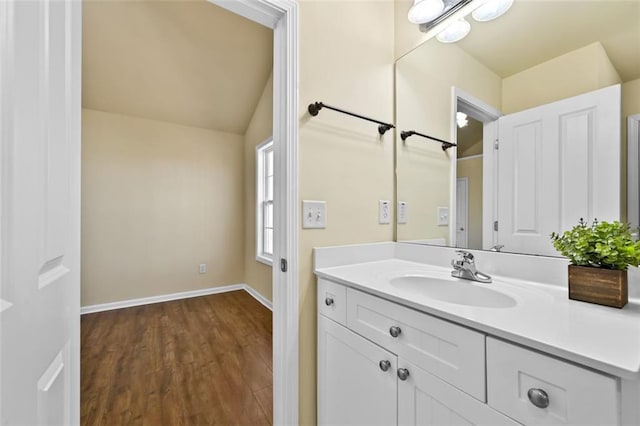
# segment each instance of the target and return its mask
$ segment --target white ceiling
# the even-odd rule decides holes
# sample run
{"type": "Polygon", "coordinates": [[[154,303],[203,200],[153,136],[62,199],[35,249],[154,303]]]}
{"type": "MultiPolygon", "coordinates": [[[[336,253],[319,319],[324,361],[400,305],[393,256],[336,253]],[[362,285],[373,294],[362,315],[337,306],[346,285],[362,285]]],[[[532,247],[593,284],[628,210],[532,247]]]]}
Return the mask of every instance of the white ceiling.
{"type": "Polygon", "coordinates": [[[115,1],[101,0],[83,2],[83,107],[239,134],[244,134],[272,70],[273,44],[273,31],[204,1],[115,1]]]}
{"type": "Polygon", "coordinates": [[[503,16],[493,21],[481,23],[475,21],[470,17],[466,18],[472,25],[470,35],[456,44],[503,78],[524,70],[543,62],[597,41],[601,42],[623,82],[640,78],[640,0],[516,0],[510,10],[503,16]]]}

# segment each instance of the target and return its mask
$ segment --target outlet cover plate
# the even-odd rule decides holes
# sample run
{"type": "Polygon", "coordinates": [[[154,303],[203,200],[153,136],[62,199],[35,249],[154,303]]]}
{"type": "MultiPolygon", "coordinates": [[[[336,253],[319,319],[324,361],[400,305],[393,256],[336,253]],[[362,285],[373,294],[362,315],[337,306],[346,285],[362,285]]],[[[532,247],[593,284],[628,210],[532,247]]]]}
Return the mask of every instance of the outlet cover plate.
{"type": "Polygon", "coordinates": [[[408,210],[408,206],[407,202],[403,201],[399,201],[398,204],[397,219],[397,223],[400,224],[406,224],[407,222],[408,210]]]}
{"type": "Polygon", "coordinates": [[[326,201],[321,201],[303,200],[302,207],[302,225],[303,229],[325,229],[327,221],[326,205],[326,201]]]}
{"type": "Polygon", "coordinates": [[[379,224],[390,224],[391,218],[391,212],[390,201],[386,200],[379,200],[379,224]]]}

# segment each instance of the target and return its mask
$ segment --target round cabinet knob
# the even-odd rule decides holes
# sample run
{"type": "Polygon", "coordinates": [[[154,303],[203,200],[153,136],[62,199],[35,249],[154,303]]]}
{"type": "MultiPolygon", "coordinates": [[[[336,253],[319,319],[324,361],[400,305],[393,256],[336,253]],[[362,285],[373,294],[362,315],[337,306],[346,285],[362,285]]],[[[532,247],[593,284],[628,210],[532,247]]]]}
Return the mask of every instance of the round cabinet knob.
{"type": "Polygon", "coordinates": [[[532,404],[539,408],[544,408],[548,407],[549,403],[549,399],[548,395],[543,389],[530,388],[527,393],[528,398],[532,404]]]}
{"type": "Polygon", "coordinates": [[[392,337],[397,338],[401,333],[402,332],[400,327],[396,326],[392,326],[391,328],[390,326],[389,332],[392,337]]]}
{"type": "Polygon", "coordinates": [[[328,306],[332,306],[334,303],[334,299],[330,297],[326,297],[325,300],[325,304],[328,306]]]}
{"type": "Polygon", "coordinates": [[[391,364],[389,360],[382,360],[379,362],[379,366],[381,370],[385,372],[388,371],[391,366],[391,364]]]}
{"type": "Polygon", "coordinates": [[[410,374],[408,370],[408,369],[403,368],[399,368],[397,371],[398,378],[403,381],[406,381],[408,378],[410,374]]]}

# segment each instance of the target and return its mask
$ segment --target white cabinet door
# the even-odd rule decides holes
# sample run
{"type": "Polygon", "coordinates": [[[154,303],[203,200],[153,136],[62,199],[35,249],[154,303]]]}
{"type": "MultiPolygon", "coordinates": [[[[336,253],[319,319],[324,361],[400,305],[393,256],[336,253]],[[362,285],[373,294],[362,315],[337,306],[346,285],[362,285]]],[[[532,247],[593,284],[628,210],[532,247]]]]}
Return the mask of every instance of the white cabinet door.
{"type": "Polygon", "coordinates": [[[400,358],[398,362],[398,368],[408,370],[408,377],[404,380],[399,380],[398,387],[398,425],[426,425],[441,426],[464,425],[517,425],[517,423],[482,403],[416,366],[400,358]]]}
{"type": "Polygon", "coordinates": [[[80,377],[79,367],[80,297],[80,80],[81,2],[72,0],[50,1],[43,0],[25,1],[0,1],[0,219],[1,246],[0,251],[0,424],[23,425],[79,425],[80,377]]]}
{"type": "Polygon", "coordinates": [[[396,357],[378,346],[320,314],[318,318],[318,425],[395,425],[397,420],[397,399],[396,357]],[[387,362],[384,372],[380,365],[380,361],[387,362]]]}
{"type": "Polygon", "coordinates": [[[504,251],[549,255],[557,255],[549,237],[552,232],[561,232],[574,226],[581,217],[587,220],[620,220],[620,174],[612,171],[620,170],[621,146],[620,142],[621,92],[620,86],[616,85],[578,96],[501,117],[499,121],[498,180],[498,243],[505,245],[504,251]]]}

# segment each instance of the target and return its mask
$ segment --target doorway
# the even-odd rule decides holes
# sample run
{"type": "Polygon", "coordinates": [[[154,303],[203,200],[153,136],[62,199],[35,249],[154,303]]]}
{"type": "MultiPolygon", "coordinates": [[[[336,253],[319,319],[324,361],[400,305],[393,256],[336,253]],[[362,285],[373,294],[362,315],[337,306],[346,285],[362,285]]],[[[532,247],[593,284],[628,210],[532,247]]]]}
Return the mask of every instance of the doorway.
{"type": "Polygon", "coordinates": [[[493,247],[493,230],[487,227],[485,218],[493,216],[495,200],[491,191],[486,190],[486,182],[493,182],[494,161],[492,153],[497,135],[497,120],[503,113],[457,87],[452,87],[452,140],[458,145],[451,159],[452,187],[450,218],[455,227],[450,227],[451,246],[479,250],[493,247]],[[465,200],[458,200],[458,180],[462,178],[466,178],[467,184],[466,193],[459,195],[467,199],[466,218],[458,219],[457,207],[465,200]]]}
{"type": "MultiPolygon", "coordinates": [[[[293,265],[291,263],[291,258],[288,258],[281,253],[287,252],[281,249],[287,244],[283,245],[282,240],[284,240],[288,237],[285,232],[285,234],[281,235],[277,232],[275,236],[275,239],[280,241],[274,241],[273,253],[274,263],[274,271],[272,274],[272,286],[274,307],[276,311],[278,310],[277,297],[276,293],[282,289],[277,286],[278,277],[282,278],[283,270],[294,271],[296,270],[295,265],[295,261],[293,265]],[[280,270],[280,264],[284,265],[280,270]]],[[[283,147],[281,143],[282,139],[278,140],[278,138],[274,137],[274,141],[275,165],[276,168],[275,173],[275,187],[274,202],[278,203],[280,196],[284,199],[288,197],[290,198],[291,191],[287,191],[282,185],[290,175],[288,170],[283,170],[283,166],[287,164],[282,162],[282,152],[287,152],[286,147],[283,147]],[[280,158],[278,155],[280,152],[280,158]],[[282,179],[283,176],[286,179],[282,179]]],[[[210,212],[206,215],[211,216],[223,217],[231,216],[230,212],[222,211],[222,207],[228,203],[223,196],[224,195],[221,189],[212,189],[210,192],[216,193],[219,198],[220,202],[217,212],[210,212]]],[[[228,253],[227,252],[228,258],[220,262],[220,266],[216,269],[222,269],[222,265],[226,265],[232,263],[236,257],[232,253],[232,241],[227,237],[222,236],[219,240],[226,241],[224,240],[230,241],[227,243],[228,253]]],[[[276,107],[284,104],[281,102],[277,102],[278,95],[283,93],[283,90],[278,90],[279,87],[274,80],[274,87],[272,91],[273,95],[273,101],[270,103],[276,107]]],[[[275,206],[275,218],[276,222],[280,221],[280,223],[286,223],[286,221],[283,221],[281,217],[283,212],[287,211],[281,207],[286,206],[285,202],[275,206]]],[[[201,269],[205,271],[205,273],[211,273],[211,269],[216,267],[216,260],[209,262],[204,262],[200,265],[201,269]]],[[[276,46],[279,40],[277,36],[278,32],[277,29],[273,36],[274,42],[274,52],[276,52],[276,57],[278,56],[276,51],[277,47],[276,46]]],[[[212,180],[216,180],[220,182],[230,182],[228,177],[224,177],[216,179],[209,179],[212,180]]],[[[278,119],[278,115],[283,112],[274,110],[274,122],[278,119]]],[[[177,84],[184,90],[188,85],[183,79],[181,84],[177,84]]],[[[281,317],[277,311],[274,315],[274,323],[278,321],[281,317]]],[[[279,334],[278,334],[276,325],[274,327],[274,339],[278,339],[279,334]]],[[[183,188],[182,190],[178,191],[183,199],[185,198],[185,189],[183,188]]],[[[184,223],[188,223],[191,221],[196,221],[192,217],[190,221],[186,217],[181,221],[184,223]]],[[[276,224],[276,231],[282,230],[286,230],[288,229],[276,224]]],[[[277,375],[278,366],[278,362],[276,360],[274,367],[275,375],[277,375]]],[[[226,109],[231,109],[233,105],[233,101],[232,103],[226,102],[226,109]]],[[[231,163],[230,162],[222,158],[222,156],[218,154],[214,154],[214,156],[220,157],[222,161],[226,163],[231,163]]],[[[286,363],[289,367],[291,364],[291,356],[287,354],[288,359],[286,363]]],[[[279,351],[280,345],[274,344],[274,351],[279,351]]],[[[167,211],[171,208],[170,203],[162,210],[167,211]]],[[[247,227],[246,230],[247,233],[256,228],[253,227],[247,227]]],[[[195,100],[193,96],[189,97],[191,104],[195,100]]],[[[184,225],[176,225],[176,228],[184,228],[184,225]]],[[[106,126],[112,128],[117,128],[121,127],[117,125],[115,126],[106,126]]],[[[288,324],[287,333],[290,333],[290,324],[288,324]]],[[[277,398],[277,389],[275,398],[276,404],[278,403],[277,398]]],[[[283,25],[283,21],[278,20],[279,25],[283,25]]],[[[250,65],[246,68],[251,69],[256,68],[250,65]]],[[[170,23],[168,19],[169,15],[167,13],[167,20],[166,24],[170,23]]],[[[239,102],[240,95],[234,101],[239,102]]],[[[272,27],[267,26],[268,30],[272,30],[272,27]]],[[[279,386],[275,384],[275,380],[274,379],[274,388],[279,386]]],[[[188,143],[188,141],[183,139],[183,143],[188,143]]],[[[236,75],[240,74],[240,71],[235,72],[236,75]]],[[[274,129],[274,136],[278,130],[274,129]]],[[[277,66],[278,65],[274,64],[274,71],[277,66]]],[[[151,220],[147,225],[152,225],[151,220]]],[[[140,7],[144,7],[148,5],[140,5],[140,7]]],[[[274,414],[277,416],[277,408],[274,414]]],[[[165,182],[165,184],[172,184],[169,182],[165,182]]],[[[289,286],[290,289],[296,286],[289,286]]],[[[264,25],[261,21],[259,25],[264,25]]],[[[274,358],[278,355],[274,353],[274,358]]],[[[261,6],[263,7],[266,5],[262,4],[261,6]]],[[[174,14],[170,14],[173,18],[174,14]]],[[[186,49],[182,49],[183,53],[186,49]]],[[[211,116],[214,114],[209,114],[207,115],[211,116]]],[[[233,39],[238,38],[236,37],[232,37],[233,39]]],[[[224,102],[220,101],[219,102],[224,104],[224,102]]],[[[225,11],[226,14],[230,12],[225,11]]],[[[257,55],[250,55],[254,57],[257,55]]],[[[169,63],[167,67],[170,68],[169,63]]],[[[275,72],[274,73],[274,77],[276,77],[275,72]]],[[[245,178],[246,181],[250,179],[245,178]]],[[[165,132],[158,132],[161,133],[167,133],[165,132]]],[[[219,26],[219,22],[218,25],[213,26],[219,26]]],[[[158,107],[163,106],[159,105],[158,107]]],[[[231,192],[235,191],[230,190],[231,192]]],[[[205,156],[203,153],[203,157],[205,156]]],[[[227,183],[227,187],[229,184],[227,183]]],[[[297,317],[297,311],[296,314],[297,317]]]]}
{"type": "MultiPolygon", "coordinates": [[[[0,231],[3,236],[3,250],[17,247],[29,249],[1,259],[1,271],[25,271],[25,277],[11,276],[3,281],[0,310],[3,316],[3,341],[2,374],[12,385],[12,392],[0,394],[1,419],[18,423],[79,424],[79,277],[80,187],[80,82],[81,4],[73,1],[57,2],[34,1],[29,3],[7,2],[2,3],[0,64],[3,93],[2,99],[3,165],[21,173],[3,181],[2,197],[3,217],[0,231]],[[7,336],[20,336],[20,345],[5,345],[7,336]],[[11,319],[30,317],[29,323],[11,319]],[[43,131],[50,124],[56,133],[43,131]],[[34,357],[24,358],[24,350],[28,351],[34,357]],[[20,379],[13,380],[13,372],[20,373],[20,379]],[[55,54],[49,55],[49,47],[56,47],[55,54]],[[12,225],[11,234],[7,234],[7,223],[12,225]],[[41,297],[45,288],[48,299],[41,297]],[[27,211],[35,213],[31,215],[20,214],[27,211]],[[31,255],[38,251],[38,259],[31,255]]],[[[274,422],[291,425],[297,421],[298,344],[297,245],[297,173],[296,154],[297,132],[297,7],[295,2],[284,0],[261,0],[253,2],[222,2],[236,13],[275,30],[274,87],[276,113],[273,136],[281,142],[275,149],[276,162],[275,179],[280,181],[275,209],[276,226],[280,231],[273,251],[281,268],[275,268],[274,369],[275,406],[274,422]]]]}

